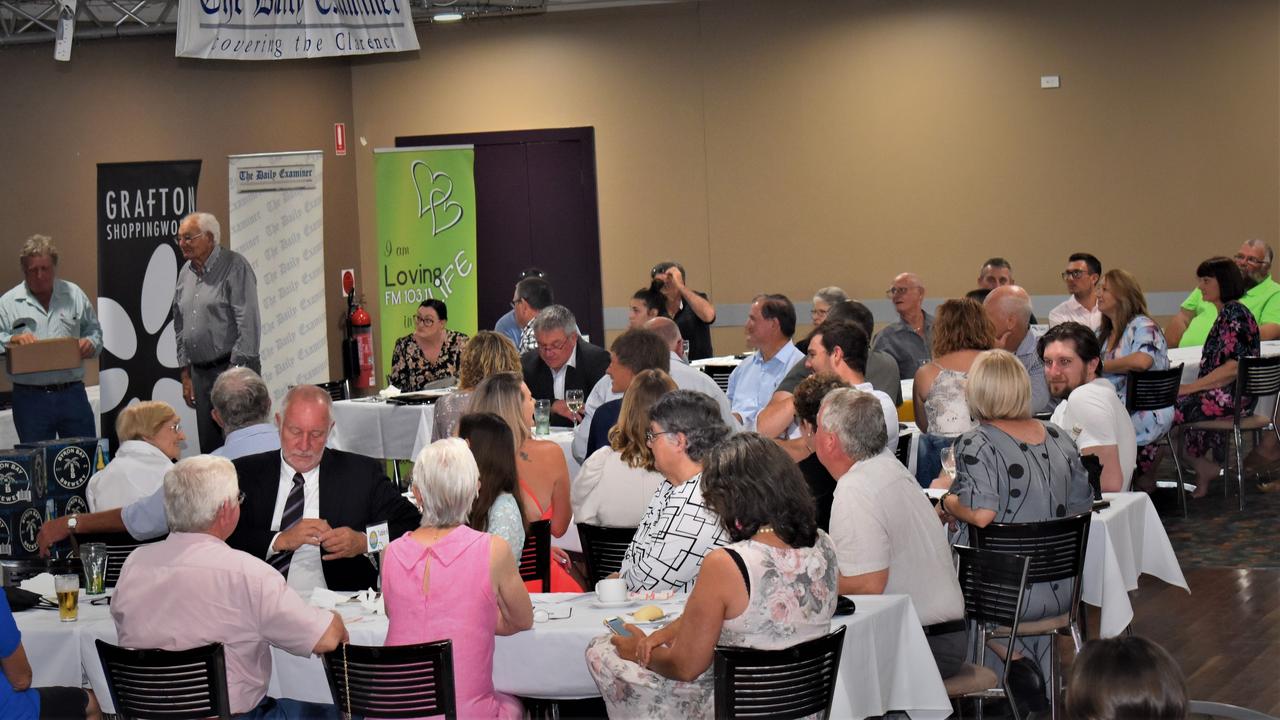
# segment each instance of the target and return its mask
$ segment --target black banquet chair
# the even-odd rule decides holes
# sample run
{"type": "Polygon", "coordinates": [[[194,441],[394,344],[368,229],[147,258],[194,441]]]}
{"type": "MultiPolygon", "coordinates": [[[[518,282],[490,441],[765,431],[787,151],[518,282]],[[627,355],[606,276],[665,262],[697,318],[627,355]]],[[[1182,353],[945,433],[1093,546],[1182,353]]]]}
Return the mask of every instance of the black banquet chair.
{"type": "Polygon", "coordinates": [[[322,656],[325,672],[336,707],[347,717],[412,718],[442,715],[450,719],[457,717],[451,640],[399,646],[365,646],[344,644],[322,656]]]}
{"type": "Polygon", "coordinates": [[[181,651],[122,648],[99,639],[95,643],[117,717],[175,720],[206,718],[229,719],[231,715],[227,686],[223,645],[217,643],[181,651]]]}
{"type": "Polygon", "coordinates": [[[719,720],[734,718],[767,718],[771,720],[785,720],[816,715],[823,718],[830,716],[846,627],[842,625],[827,635],[778,650],[760,650],[745,648],[716,647],[714,657],[714,691],[715,717],[719,720]]]}
{"type": "Polygon", "coordinates": [[[100,533],[76,535],[78,546],[93,543],[101,543],[106,546],[107,564],[105,579],[105,587],[110,588],[116,587],[120,573],[125,562],[133,551],[143,546],[160,541],[163,537],[145,541],[138,541],[127,533],[100,533]]]}
{"type": "MultiPolygon", "coordinates": [[[[1129,373],[1126,388],[1126,408],[1130,414],[1141,411],[1154,411],[1173,407],[1176,402],[1184,366],[1181,364],[1166,370],[1133,371],[1129,373]]],[[[1177,489],[1180,510],[1184,518],[1188,516],[1187,503],[1182,471],[1178,453],[1172,441],[1171,431],[1152,441],[1156,444],[1164,442],[1173,458],[1175,466],[1176,478],[1173,484],[1177,489]]],[[[1158,481],[1158,486],[1167,481],[1158,481]]]]}
{"type": "Polygon", "coordinates": [[[623,558],[638,528],[632,527],[619,527],[599,526],[578,522],[577,526],[585,559],[587,580],[589,584],[588,590],[594,589],[595,584],[609,575],[620,570],[623,558]]]}
{"type": "Polygon", "coordinates": [[[550,520],[539,520],[529,523],[524,546],[520,554],[519,571],[522,581],[542,581],[541,592],[546,593],[551,592],[550,551],[550,520]]]}

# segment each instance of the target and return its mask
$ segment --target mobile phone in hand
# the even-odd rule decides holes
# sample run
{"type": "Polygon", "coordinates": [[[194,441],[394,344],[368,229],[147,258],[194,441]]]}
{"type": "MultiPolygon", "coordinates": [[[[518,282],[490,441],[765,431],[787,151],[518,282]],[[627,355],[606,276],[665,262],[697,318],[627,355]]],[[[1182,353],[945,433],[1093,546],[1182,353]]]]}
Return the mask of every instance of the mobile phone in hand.
{"type": "Polygon", "coordinates": [[[624,637],[631,637],[631,632],[625,629],[623,620],[619,617],[614,617],[605,620],[604,623],[613,634],[624,637]]]}

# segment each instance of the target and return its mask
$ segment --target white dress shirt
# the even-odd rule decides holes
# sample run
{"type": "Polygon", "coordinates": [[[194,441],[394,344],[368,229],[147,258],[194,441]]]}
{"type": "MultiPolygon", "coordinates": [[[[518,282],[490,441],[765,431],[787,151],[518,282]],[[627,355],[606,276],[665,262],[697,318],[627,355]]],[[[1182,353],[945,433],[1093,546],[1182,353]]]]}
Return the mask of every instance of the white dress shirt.
{"type": "Polygon", "coordinates": [[[1096,298],[1093,309],[1087,309],[1072,295],[1051,310],[1049,316],[1049,323],[1050,327],[1069,321],[1073,321],[1083,324],[1096,332],[1101,325],[1102,317],[1096,298]]]}
{"type": "Polygon", "coordinates": [[[553,395],[554,399],[561,400],[565,398],[565,384],[567,369],[576,366],[576,342],[575,347],[566,363],[557,370],[552,370],[553,380],[553,395]]]}
{"type": "MultiPolygon", "coordinates": [[[[305,596],[316,587],[327,588],[321,564],[322,549],[318,545],[304,544],[295,549],[288,572],[287,584],[305,596]]],[[[271,529],[277,532],[269,545],[266,559],[275,555],[274,547],[279,534],[281,521],[289,493],[293,486],[293,477],[296,471],[287,464],[282,455],[276,503],[272,515],[271,529]]],[[[303,519],[319,519],[319,470],[318,466],[303,474],[304,484],[304,494],[303,519]]]]}
{"type": "Polygon", "coordinates": [[[755,430],[757,415],[768,403],[780,382],[796,363],[803,361],[804,356],[789,340],[774,356],[766,360],[759,351],[752,353],[731,373],[728,386],[728,396],[733,412],[742,418],[742,427],[747,430],[755,430]]]}

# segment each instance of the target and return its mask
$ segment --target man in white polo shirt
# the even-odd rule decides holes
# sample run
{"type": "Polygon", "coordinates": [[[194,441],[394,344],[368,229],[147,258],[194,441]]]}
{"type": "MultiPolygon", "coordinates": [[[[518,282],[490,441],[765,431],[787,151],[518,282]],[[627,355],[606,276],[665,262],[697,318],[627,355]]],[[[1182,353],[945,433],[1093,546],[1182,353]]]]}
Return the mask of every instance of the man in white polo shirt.
{"type": "Polygon", "coordinates": [[[1051,394],[1061,400],[1050,421],[1071,433],[1082,455],[1095,455],[1102,464],[1101,485],[1104,492],[1128,491],[1136,463],[1137,452],[1135,430],[1129,413],[1118,397],[1112,384],[1098,375],[1100,347],[1097,337],[1088,327],[1076,322],[1066,322],[1052,327],[1038,341],[1037,350],[1044,364],[1045,377],[1051,394]]]}
{"type": "Polygon", "coordinates": [[[967,643],[963,619],[964,603],[944,527],[914,478],[889,450],[881,402],[869,393],[845,387],[831,391],[822,402],[814,448],[824,467],[838,479],[831,510],[830,535],[836,545],[840,594],[903,594],[910,595],[942,677],[954,675],[963,663],[967,643]]]}

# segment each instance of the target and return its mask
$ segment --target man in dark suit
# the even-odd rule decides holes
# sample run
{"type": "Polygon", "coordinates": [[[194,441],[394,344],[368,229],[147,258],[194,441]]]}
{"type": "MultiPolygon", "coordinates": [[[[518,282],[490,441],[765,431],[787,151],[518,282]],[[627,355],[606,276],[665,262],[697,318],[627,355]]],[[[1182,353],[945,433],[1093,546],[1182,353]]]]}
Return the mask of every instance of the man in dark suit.
{"type": "Polygon", "coordinates": [[[377,568],[367,554],[366,528],[386,522],[393,539],[419,526],[421,515],[387,478],[378,460],[324,447],[333,425],[329,393],[311,385],[299,385],[288,392],[276,417],[282,449],[238,458],[234,462],[245,499],[241,506],[241,519],[227,544],[264,560],[284,574],[290,586],[302,593],[321,586],[336,591],[356,591],[376,586],[377,568]]]}
{"type": "Polygon", "coordinates": [[[565,402],[566,391],[573,389],[582,390],[584,397],[604,375],[610,363],[609,352],[580,338],[575,317],[565,306],[550,305],[539,312],[532,323],[538,349],[525,352],[521,359],[524,380],[535,400],[543,399],[552,400],[552,425],[567,426],[583,418],[570,410],[565,402]]]}

